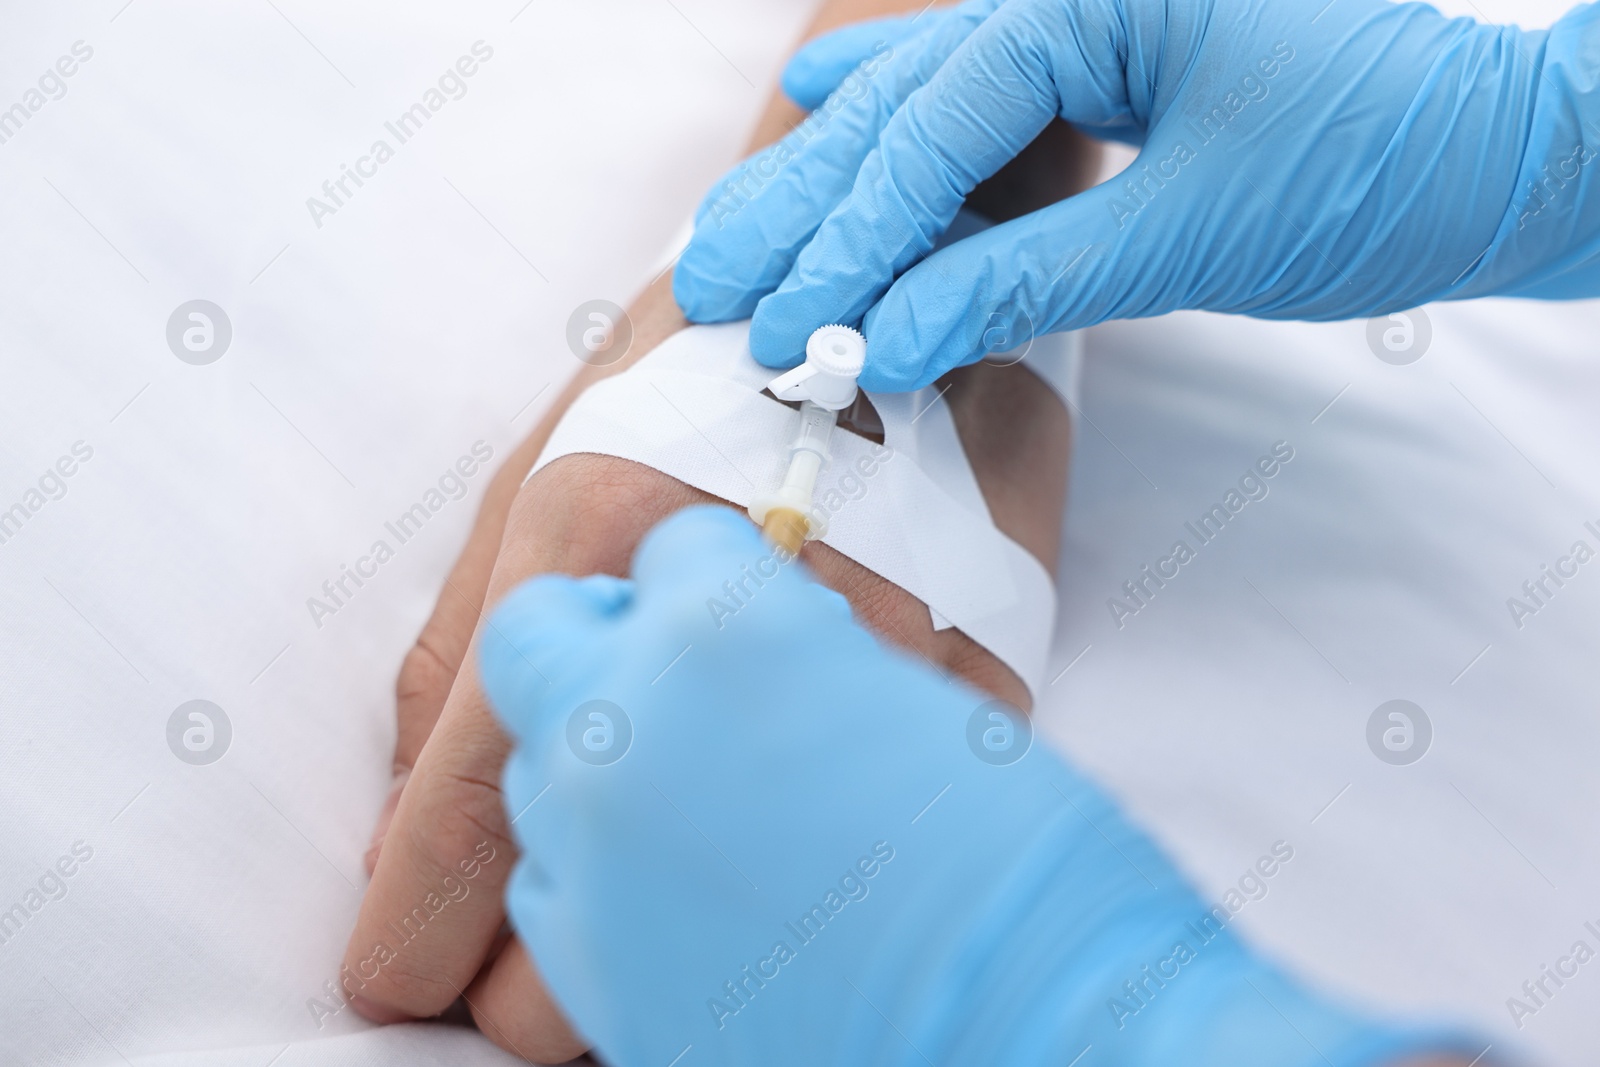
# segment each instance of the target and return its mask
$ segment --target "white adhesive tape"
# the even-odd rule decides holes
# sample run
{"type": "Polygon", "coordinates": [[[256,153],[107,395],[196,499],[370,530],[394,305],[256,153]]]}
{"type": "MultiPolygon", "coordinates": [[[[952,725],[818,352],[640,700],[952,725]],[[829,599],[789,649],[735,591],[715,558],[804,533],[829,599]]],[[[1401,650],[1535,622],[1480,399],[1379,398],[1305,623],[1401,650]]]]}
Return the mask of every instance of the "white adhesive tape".
{"type": "MultiPolygon", "coordinates": [[[[936,626],[953,624],[1011,668],[1037,697],[1048,655],[1055,616],[1054,584],[1040,562],[994,526],[942,396],[932,387],[913,393],[869,395],[885,426],[883,447],[842,429],[833,435],[834,454],[818,481],[816,500],[829,513],[826,543],[926,603],[936,626]]],[[[796,412],[761,393],[774,372],[758,365],[748,353],[748,322],[685,328],[625,372],[597,383],[582,394],[559,423],[529,476],[566,454],[591,453],[633,460],[741,507],[782,481],[796,412]]],[[[1071,391],[1078,339],[1061,335],[1035,340],[1027,364],[1059,367],[1053,387],[1071,391]]]]}

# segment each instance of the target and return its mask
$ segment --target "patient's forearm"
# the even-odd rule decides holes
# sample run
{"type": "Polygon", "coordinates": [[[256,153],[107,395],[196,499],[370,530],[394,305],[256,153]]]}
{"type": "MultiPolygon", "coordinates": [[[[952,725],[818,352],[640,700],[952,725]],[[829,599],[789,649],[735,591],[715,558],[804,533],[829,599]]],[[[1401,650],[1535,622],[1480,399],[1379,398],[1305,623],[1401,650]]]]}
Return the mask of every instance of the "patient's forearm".
{"type": "MultiPolygon", "coordinates": [[[[471,534],[450,575],[448,587],[461,594],[442,597],[412,659],[418,666],[403,673],[397,696],[402,708],[397,764],[409,767],[433,728],[440,696],[464,656],[517,491],[572,402],[595,382],[626,369],[687,324],[672,297],[670,271],[647,288],[627,308],[634,334],[628,353],[611,366],[583,366],[568,380],[530,434],[513,450],[490,483],[471,534]],[[426,714],[407,715],[405,708],[414,702],[432,709],[426,714]]],[[[952,375],[947,399],[985,498],[999,527],[1053,571],[1057,552],[1070,436],[1065,414],[1048,391],[1026,373],[979,367],[952,375]]],[[[1022,214],[1088,185],[1097,150],[1065,125],[1052,126],[1012,164],[973,193],[972,204],[999,221],[1022,214]]],[[[826,0],[806,32],[806,40],[847,23],[922,9],[917,0],[826,0]]],[[[804,118],[804,112],[780,93],[773,93],[746,148],[751,152],[776,140],[804,118]]]]}
{"type": "MultiPolygon", "coordinates": [[[[562,389],[528,437],[510,455],[491,481],[473,530],[451,574],[448,587],[461,594],[442,597],[411,661],[418,665],[403,673],[397,696],[402,708],[397,764],[408,767],[428,737],[438,713],[438,690],[447,687],[467,648],[517,491],[572,402],[595,382],[625,370],[687,324],[672,297],[670,271],[647,288],[627,308],[634,334],[628,353],[613,365],[581,367],[562,389]],[[410,704],[426,705],[427,714],[405,714],[410,704]]],[[[995,524],[1053,572],[1059,547],[1071,435],[1067,415],[1051,392],[1024,369],[977,366],[952,373],[945,397],[995,524]]],[[[1054,124],[1005,169],[975,191],[969,202],[998,222],[1026,213],[1087,186],[1093,173],[1098,149],[1064,124],[1054,124]]],[[[828,0],[805,34],[809,38],[846,23],[922,8],[915,0],[828,0]]],[[[805,117],[801,108],[774,92],[747,146],[750,152],[777,139],[805,117]]]]}

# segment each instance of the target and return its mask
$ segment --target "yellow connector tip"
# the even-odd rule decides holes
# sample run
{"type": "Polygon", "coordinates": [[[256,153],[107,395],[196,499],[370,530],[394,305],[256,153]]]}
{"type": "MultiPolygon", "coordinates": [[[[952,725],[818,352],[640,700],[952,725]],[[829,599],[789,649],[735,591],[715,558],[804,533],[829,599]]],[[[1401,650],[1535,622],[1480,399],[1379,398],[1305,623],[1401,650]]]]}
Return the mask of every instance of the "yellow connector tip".
{"type": "Polygon", "coordinates": [[[793,555],[798,555],[805,542],[809,527],[809,520],[801,513],[789,508],[772,508],[766,514],[762,527],[763,534],[775,545],[783,548],[793,555]]]}

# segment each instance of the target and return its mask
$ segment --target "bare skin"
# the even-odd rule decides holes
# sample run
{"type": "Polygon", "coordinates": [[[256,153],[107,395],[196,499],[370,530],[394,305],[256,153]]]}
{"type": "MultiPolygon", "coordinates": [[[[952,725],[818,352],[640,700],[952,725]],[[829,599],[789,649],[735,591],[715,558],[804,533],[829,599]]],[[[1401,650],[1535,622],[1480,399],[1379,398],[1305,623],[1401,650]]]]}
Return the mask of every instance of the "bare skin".
{"type": "MultiPolygon", "coordinates": [[[[643,534],[674,510],[715,499],[647,466],[588,454],[564,457],[522,484],[562,414],[591,383],[622,371],[687,324],[672,299],[669,276],[646,289],[628,309],[635,336],[627,357],[608,367],[582,367],[543,419],[492,478],[469,538],[397,679],[396,783],[381,815],[365,862],[372,879],[347,949],[341,978],[356,1011],[379,1022],[432,1017],[463,1001],[477,1025],[499,1046],[532,1062],[559,1063],[583,1053],[588,1043],[569,1026],[538,975],[537,965],[506,926],[502,895],[517,855],[498,782],[509,746],[488,708],[476,676],[474,647],[484,616],[513,586],[538,573],[623,575],[643,534]],[[377,963],[373,947],[431,894],[444,895],[448,876],[471,892],[446,906],[391,958],[377,963]],[[478,860],[469,883],[461,865],[478,860]]],[[[996,524],[1053,572],[1060,544],[1071,438],[1070,420],[1056,396],[1024,367],[974,366],[950,374],[945,398],[996,524]]],[[[914,651],[936,669],[1027,708],[1030,700],[1020,678],[958,630],[934,631],[925,606],[905,591],[822,544],[811,543],[801,556],[818,580],[846,595],[859,619],[887,639],[914,651]]],[[[1096,168],[1094,147],[1058,125],[972,197],[973,204],[998,220],[1022,214],[1086,187],[1096,168]]],[[[828,0],[806,36],[849,22],[922,7],[917,0],[828,0]]],[[[750,150],[772,142],[805,116],[780,96],[772,100],[751,139],[750,150]]],[[[1435,1061],[1413,1067],[1448,1067],[1453,1061],[1435,1061]]]]}

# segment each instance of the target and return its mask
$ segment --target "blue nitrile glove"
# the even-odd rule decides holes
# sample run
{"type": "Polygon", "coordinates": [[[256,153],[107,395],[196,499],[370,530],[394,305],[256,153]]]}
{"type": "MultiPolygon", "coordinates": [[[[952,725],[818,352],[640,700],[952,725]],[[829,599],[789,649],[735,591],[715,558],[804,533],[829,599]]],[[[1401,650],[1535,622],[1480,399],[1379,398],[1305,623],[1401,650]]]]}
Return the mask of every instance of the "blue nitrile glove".
{"type": "Polygon", "coordinates": [[[640,545],[630,580],[544,576],[518,587],[496,611],[482,638],[482,674],[491,700],[517,741],[503,784],[522,854],[507,896],[511,919],[569,1019],[614,1066],[990,1064],[1064,1066],[1092,1043],[1092,1064],[1348,1067],[1385,1062],[1421,1049],[1482,1048],[1378,1026],[1311,994],[1241,946],[1159,852],[1096,787],[1035,742],[1025,716],[884,647],[852,621],[846,601],[779,557],[740,514],[705,506],[668,518],[640,545]]]}
{"type": "Polygon", "coordinates": [[[803,106],[815,104],[814,112],[786,137],[737,165],[713,186],[696,210],[696,236],[726,228],[739,239],[716,244],[693,241],[674,270],[674,294],[694,322],[728,321],[750,317],[759,300],[782,282],[826,211],[798,210],[800,204],[833,205],[848,194],[857,171],[893,112],[983,20],[1000,0],[972,0],[955,9],[931,9],[910,18],[900,17],[844,27],[818,39],[794,57],[782,80],[785,91],[803,106]],[[817,161],[802,169],[793,163],[802,151],[817,161]],[[758,195],[765,206],[759,213],[750,209],[758,195]]]}
{"type": "Polygon", "coordinates": [[[1592,164],[1600,148],[1600,10],[1579,7],[1546,32],[1447,19],[1428,6],[1372,0],[1009,0],[988,15],[971,5],[901,43],[816,137],[784,139],[781,156],[759,156],[778,176],[713,191],[675,276],[675,294],[691,321],[754,317],[750,342],[755,357],[773,367],[799,362],[808,333],[826,322],[862,323],[869,343],[864,388],[905,390],[1030,335],[1191,308],[1282,318],[1328,319],[1384,314],[1434,300],[1496,294],[1561,298],[1600,294],[1600,202],[1592,164]],[[1141,155],[1120,178],[926,256],[970,190],[1006,162],[1057,115],[1092,133],[1115,134],[1141,145],[1141,155]]]}
{"type": "MultiPolygon", "coordinates": [[[[781,76],[781,89],[793,102],[809,111],[817,110],[854,73],[869,78],[876,74],[876,66],[871,60],[889,58],[903,42],[917,38],[952,16],[952,8],[928,9],[919,15],[896,16],[846,24],[809,42],[791,58],[781,76]],[[869,64],[858,73],[857,69],[864,62],[869,64]]],[[[841,94],[843,99],[854,99],[858,92],[851,85],[841,94]]]]}

